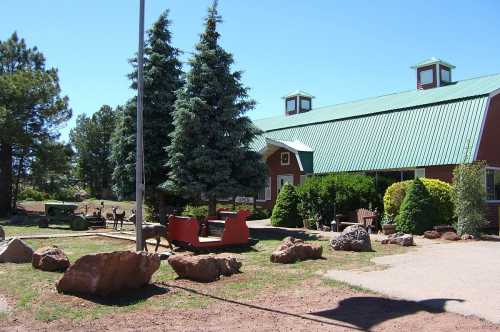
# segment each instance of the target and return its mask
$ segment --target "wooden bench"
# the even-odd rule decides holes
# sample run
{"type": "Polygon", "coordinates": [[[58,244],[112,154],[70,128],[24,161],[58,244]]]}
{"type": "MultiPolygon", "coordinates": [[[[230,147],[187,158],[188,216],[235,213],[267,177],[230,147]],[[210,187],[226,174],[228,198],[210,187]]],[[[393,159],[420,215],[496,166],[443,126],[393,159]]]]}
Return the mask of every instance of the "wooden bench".
{"type": "Polygon", "coordinates": [[[343,215],[337,215],[336,218],[338,221],[338,231],[342,231],[345,228],[352,225],[361,225],[370,233],[376,231],[376,223],[378,216],[377,212],[362,208],[363,209],[357,209],[347,216],[343,215]]]}

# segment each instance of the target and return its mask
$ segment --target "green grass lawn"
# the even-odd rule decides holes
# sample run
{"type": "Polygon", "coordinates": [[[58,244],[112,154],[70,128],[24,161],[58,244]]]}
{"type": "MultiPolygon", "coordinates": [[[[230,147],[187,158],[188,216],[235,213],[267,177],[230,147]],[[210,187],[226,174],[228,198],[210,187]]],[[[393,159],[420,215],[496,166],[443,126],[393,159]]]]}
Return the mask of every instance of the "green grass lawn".
{"type": "MultiPolygon", "coordinates": [[[[153,281],[160,289],[167,290],[162,293],[149,297],[135,295],[104,304],[82,299],[72,296],[58,294],[55,288],[56,281],[61,277],[60,273],[43,272],[32,268],[30,264],[2,264],[0,271],[0,292],[16,300],[16,306],[11,314],[23,313],[44,321],[56,320],[62,318],[75,320],[95,318],[112,313],[143,308],[151,309],[184,308],[202,308],[215,301],[211,296],[234,300],[248,300],[270,292],[274,292],[301,285],[305,282],[321,279],[320,273],[334,268],[341,269],[366,269],[375,267],[369,260],[376,256],[401,253],[408,249],[392,245],[383,246],[373,242],[374,251],[366,253],[342,252],[332,252],[328,247],[328,241],[311,241],[321,244],[324,248],[324,259],[313,261],[306,261],[288,265],[274,264],[269,261],[270,253],[280,244],[279,240],[260,240],[256,245],[244,251],[235,252],[243,261],[242,273],[210,284],[203,284],[182,280],[176,280],[176,275],[167,263],[163,261],[159,270],[153,275],[153,281]]],[[[43,246],[55,244],[64,250],[72,262],[82,255],[90,253],[132,249],[134,244],[130,242],[94,237],[84,237],[26,241],[35,249],[43,246]]],[[[322,281],[325,285],[333,287],[349,287],[355,290],[359,289],[339,282],[331,281],[322,281]]]]}

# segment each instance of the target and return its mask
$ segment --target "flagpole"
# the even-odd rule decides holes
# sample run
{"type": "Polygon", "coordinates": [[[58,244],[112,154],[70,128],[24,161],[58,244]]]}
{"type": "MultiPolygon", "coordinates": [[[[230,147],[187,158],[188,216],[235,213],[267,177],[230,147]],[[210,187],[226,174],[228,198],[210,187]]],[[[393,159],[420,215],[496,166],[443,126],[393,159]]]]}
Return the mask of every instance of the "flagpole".
{"type": "Polygon", "coordinates": [[[139,29],[139,42],[138,53],[137,70],[138,74],[137,81],[137,124],[136,147],[136,226],[136,251],[143,251],[142,231],[143,213],[142,213],[144,189],[143,170],[144,159],[143,152],[143,91],[144,87],[143,74],[144,40],[144,14],[145,0],[140,0],[139,29]]]}

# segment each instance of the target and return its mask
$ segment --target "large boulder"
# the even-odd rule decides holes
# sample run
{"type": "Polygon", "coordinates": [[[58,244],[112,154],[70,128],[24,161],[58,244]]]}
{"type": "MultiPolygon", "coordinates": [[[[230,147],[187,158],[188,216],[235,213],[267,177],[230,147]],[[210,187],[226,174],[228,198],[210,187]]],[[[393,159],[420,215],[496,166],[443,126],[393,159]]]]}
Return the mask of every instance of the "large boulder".
{"type": "Polygon", "coordinates": [[[168,262],[179,276],[179,277],[201,282],[210,282],[218,280],[221,275],[228,276],[239,272],[242,264],[236,257],[229,255],[222,254],[218,255],[212,254],[206,255],[174,255],[169,257],[168,262]]]}
{"type": "Polygon", "coordinates": [[[442,234],[441,239],[447,240],[450,241],[456,241],[460,240],[460,236],[457,233],[453,232],[449,231],[451,232],[446,232],[442,234]]]}
{"type": "Polygon", "coordinates": [[[0,242],[0,263],[26,263],[31,262],[32,258],[33,252],[32,248],[28,246],[25,242],[17,238],[12,238],[11,240],[7,241],[0,242]]]}
{"type": "Polygon", "coordinates": [[[306,244],[303,240],[290,237],[286,237],[283,241],[279,247],[272,254],[270,258],[271,262],[276,263],[281,263],[285,264],[292,263],[303,260],[312,259],[317,259],[321,258],[322,254],[322,246],[318,244],[306,244]]]}
{"type": "Polygon", "coordinates": [[[427,230],[429,231],[425,231],[423,235],[425,239],[437,239],[441,237],[441,235],[438,231],[434,230],[427,230]]]}
{"type": "Polygon", "coordinates": [[[410,234],[406,234],[399,232],[397,233],[389,235],[386,239],[385,239],[380,242],[383,244],[395,244],[403,246],[411,246],[414,244],[413,240],[413,236],[410,234]]]}
{"type": "Polygon", "coordinates": [[[5,239],[5,233],[1,225],[0,228],[0,241],[4,241],[5,239]]]}
{"type": "Polygon", "coordinates": [[[152,274],[157,271],[160,265],[160,260],[158,255],[142,252],[120,251],[109,253],[104,253],[92,254],[83,256],[67,269],[63,276],[57,284],[57,288],[58,292],[67,293],[106,296],[133,289],[137,289],[146,285],[150,282],[152,274]]]}
{"type": "Polygon", "coordinates": [[[45,247],[40,248],[34,252],[32,259],[32,263],[33,267],[45,271],[59,271],[64,272],[70,265],[69,259],[63,251],[63,250],[55,246],[45,247]]]}
{"type": "Polygon", "coordinates": [[[331,240],[330,244],[334,250],[353,251],[372,251],[371,244],[369,233],[360,225],[351,225],[346,228],[339,236],[331,240]]]}

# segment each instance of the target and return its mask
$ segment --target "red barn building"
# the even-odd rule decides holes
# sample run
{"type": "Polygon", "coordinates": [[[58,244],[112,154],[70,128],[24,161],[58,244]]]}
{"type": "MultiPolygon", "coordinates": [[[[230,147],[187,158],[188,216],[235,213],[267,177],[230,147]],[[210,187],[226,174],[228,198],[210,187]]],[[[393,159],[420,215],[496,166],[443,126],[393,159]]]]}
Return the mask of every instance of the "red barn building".
{"type": "Polygon", "coordinates": [[[300,185],[308,175],[336,172],[361,172],[400,179],[411,179],[417,177],[437,178],[451,183],[453,169],[458,163],[484,160],[487,164],[485,180],[488,203],[488,216],[492,228],[498,228],[500,212],[500,74],[492,75],[454,82],[452,78],[453,65],[436,58],[432,58],[414,66],[417,79],[417,89],[327,107],[313,108],[312,101],[314,97],[302,91],[297,91],[285,96],[285,115],[253,121],[264,133],[254,143],[253,149],[260,151],[268,166],[269,175],[267,188],[258,195],[258,204],[272,208],[282,185],[287,182],[300,185]]]}

